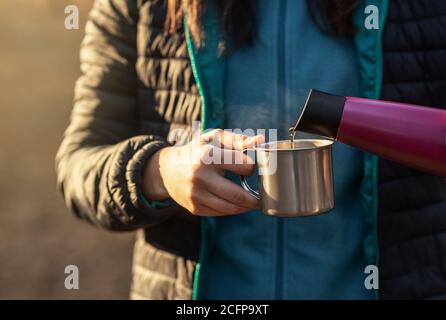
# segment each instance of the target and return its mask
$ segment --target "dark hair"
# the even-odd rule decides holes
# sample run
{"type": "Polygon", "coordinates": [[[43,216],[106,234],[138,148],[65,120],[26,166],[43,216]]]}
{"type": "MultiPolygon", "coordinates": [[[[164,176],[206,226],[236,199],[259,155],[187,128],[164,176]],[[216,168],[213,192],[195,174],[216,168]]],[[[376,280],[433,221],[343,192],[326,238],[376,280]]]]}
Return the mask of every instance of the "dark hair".
{"type": "MultiPolygon", "coordinates": [[[[237,46],[251,43],[254,37],[256,29],[256,24],[254,10],[255,5],[252,0],[214,0],[220,16],[222,28],[225,35],[229,35],[237,46]]],[[[358,1],[356,0],[306,0],[309,11],[312,17],[319,27],[325,32],[334,36],[352,36],[355,31],[352,15],[358,1]]],[[[172,32],[177,30],[186,11],[188,12],[188,27],[190,28],[193,39],[198,46],[202,43],[204,36],[200,21],[201,16],[203,9],[204,1],[213,1],[211,0],[167,0],[167,11],[166,26],[167,30],[172,32]]]]}

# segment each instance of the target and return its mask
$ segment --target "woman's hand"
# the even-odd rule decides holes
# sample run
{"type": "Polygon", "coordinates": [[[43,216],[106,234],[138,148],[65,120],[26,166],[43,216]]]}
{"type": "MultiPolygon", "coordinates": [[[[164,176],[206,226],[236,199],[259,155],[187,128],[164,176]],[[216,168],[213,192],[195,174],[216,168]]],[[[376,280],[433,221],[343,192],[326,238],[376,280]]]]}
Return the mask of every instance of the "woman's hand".
{"type": "Polygon", "coordinates": [[[252,174],[254,161],[241,151],[246,148],[250,148],[264,141],[263,136],[250,137],[221,130],[214,130],[200,136],[184,146],[164,148],[149,159],[144,170],[143,189],[144,194],[149,200],[156,201],[171,198],[195,215],[204,216],[218,216],[239,214],[254,208],[259,208],[259,202],[242,188],[224,177],[225,170],[231,171],[237,174],[248,176],[252,174]]]}

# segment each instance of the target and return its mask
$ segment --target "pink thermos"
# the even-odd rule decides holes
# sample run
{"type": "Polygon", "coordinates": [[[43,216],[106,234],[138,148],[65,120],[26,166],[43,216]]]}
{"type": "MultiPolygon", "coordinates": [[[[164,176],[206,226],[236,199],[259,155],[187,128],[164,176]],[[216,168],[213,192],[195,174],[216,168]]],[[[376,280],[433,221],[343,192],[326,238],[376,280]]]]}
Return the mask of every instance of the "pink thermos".
{"type": "Polygon", "coordinates": [[[311,90],[302,113],[293,129],[299,131],[315,134],[339,141],[362,150],[411,167],[440,176],[446,176],[446,110],[432,108],[423,106],[353,97],[344,97],[311,90]]]}

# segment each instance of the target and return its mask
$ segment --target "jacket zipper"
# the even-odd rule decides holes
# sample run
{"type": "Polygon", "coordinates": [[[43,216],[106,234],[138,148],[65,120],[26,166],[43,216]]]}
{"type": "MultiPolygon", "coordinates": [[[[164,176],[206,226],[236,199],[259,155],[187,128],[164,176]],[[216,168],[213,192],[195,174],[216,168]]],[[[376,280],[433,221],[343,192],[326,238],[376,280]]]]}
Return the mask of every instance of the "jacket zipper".
{"type": "MultiPolygon", "coordinates": [[[[286,0],[280,0],[279,3],[278,30],[278,92],[278,107],[284,106],[285,100],[284,94],[285,92],[284,88],[285,82],[285,42],[286,20],[286,0]]],[[[275,299],[279,300],[283,299],[283,267],[284,259],[283,255],[284,235],[284,220],[281,218],[277,218],[276,227],[276,268],[275,291],[275,299]]]]}

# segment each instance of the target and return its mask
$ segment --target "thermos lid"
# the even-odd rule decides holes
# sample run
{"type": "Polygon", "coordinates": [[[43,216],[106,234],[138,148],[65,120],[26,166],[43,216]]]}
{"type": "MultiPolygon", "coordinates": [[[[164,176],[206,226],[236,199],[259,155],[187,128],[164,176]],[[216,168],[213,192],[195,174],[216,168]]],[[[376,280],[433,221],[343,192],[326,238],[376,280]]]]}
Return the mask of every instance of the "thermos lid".
{"type": "Polygon", "coordinates": [[[337,134],[343,111],[346,98],[342,96],[335,95],[311,89],[302,112],[293,129],[293,131],[299,131],[319,135],[327,138],[336,139],[337,134]]]}

